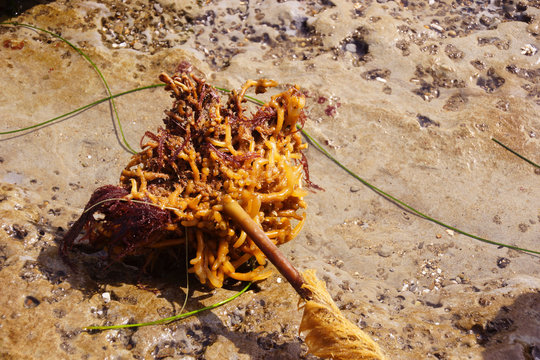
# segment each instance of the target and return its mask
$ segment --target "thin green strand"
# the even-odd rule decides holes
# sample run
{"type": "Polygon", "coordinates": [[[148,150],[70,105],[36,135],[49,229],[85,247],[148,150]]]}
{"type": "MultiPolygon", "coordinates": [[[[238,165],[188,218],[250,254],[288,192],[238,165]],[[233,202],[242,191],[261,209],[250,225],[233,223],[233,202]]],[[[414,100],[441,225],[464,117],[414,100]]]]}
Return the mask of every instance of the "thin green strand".
{"type": "Polygon", "coordinates": [[[14,134],[15,133],[22,132],[43,126],[53,122],[69,116],[80,112],[86,109],[107,101],[112,99],[118,97],[135,92],[147,89],[165,86],[165,84],[154,84],[126,91],[107,97],[103,98],[64,114],[42,122],[26,127],[18,129],[0,132],[0,135],[14,134]]]}
{"type": "MultiPolygon", "coordinates": [[[[84,331],[99,330],[106,330],[148,326],[154,325],[165,324],[192,316],[204,311],[216,308],[233,300],[246,291],[252,283],[248,283],[246,287],[238,293],[229,298],[222,301],[201,309],[186,313],[181,313],[186,308],[189,291],[189,275],[188,243],[187,232],[186,230],[185,251],[186,256],[185,260],[186,268],[186,281],[187,285],[186,290],[186,296],[179,314],[174,316],[149,322],[133,324],[126,324],[106,326],[90,326],[82,328],[84,331]]],[[[138,200],[121,198],[111,198],[109,199],[103,200],[93,205],[84,211],[83,214],[106,202],[113,201],[122,201],[139,203],[162,208],[160,205],[138,200]]],[[[165,209],[172,210],[176,210],[175,208],[167,207],[162,207],[165,209]]]]}
{"type": "Polygon", "coordinates": [[[186,281],[186,294],[184,300],[184,301],[180,310],[179,313],[183,313],[184,310],[187,304],[187,302],[189,295],[190,288],[189,275],[189,264],[188,249],[189,251],[188,243],[188,239],[187,230],[186,228],[185,235],[185,261],[186,281]]]}
{"type": "Polygon", "coordinates": [[[104,330],[119,329],[145,326],[166,324],[192,316],[200,313],[205,311],[214,309],[220,306],[224,305],[240,296],[248,290],[252,283],[250,282],[239,292],[232,296],[222,301],[200,309],[166,318],[149,322],[134,324],[113,325],[109,326],[89,326],[82,329],[86,331],[99,330],[104,330]]]}
{"type": "MultiPolygon", "coordinates": [[[[190,288],[189,283],[189,273],[188,242],[187,231],[186,229],[185,250],[185,267],[186,275],[186,295],[182,306],[179,313],[183,312],[186,306],[190,288]]],[[[158,205],[153,203],[132,199],[118,198],[111,198],[99,202],[93,205],[84,211],[83,214],[102,204],[106,202],[113,201],[121,201],[132,202],[150,205],[155,207],[162,208],[162,207],[158,205]]],[[[133,327],[125,325],[118,325],[114,328],[121,329],[119,328],[133,327]]],[[[143,326],[153,325],[152,321],[151,323],[142,323],[137,325],[143,326]]],[[[170,210],[176,210],[175,208],[167,207],[163,207],[164,208],[170,210]]],[[[106,330],[105,328],[100,330],[106,330]]],[[[86,327],[82,329],[87,329],[86,327]]]]}
{"type": "Polygon", "coordinates": [[[518,153],[502,143],[498,140],[494,138],[491,138],[492,142],[493,141],[507,150],[520,158],[524,160],[530,164],[536,167],[536,168],[540,168],[540,165],[537,164],[531,160],[518,153]]]}
{"type": "MultiPolygon", "coordinates": [[[[164,87],[166,84],[155,84],[146,86],[133,89],[112,95],[95,101],[91,103],[66,113],[50,119],[30,126],[17,129],[4,131],[0,132],[0,135],[5,135],[17,133],[41,127],[48,124],[53,122],[67,117],[71,115],[76,114],[86,109],[97,105],[112,99],[125,95],[147,89],[159,87],[164,87]]],[[[244,96],[254,103],[263,105],[265,103],[260,100],[249,96],[244,96]]],[[[223,92],[230,93],[230,90],[225,89],[217,87],[215,88],[223,92]]]]}
{"type": "Polygon", "coordinates": [[[399,205],[406,208],[415,214],[425,219],[461,234],[480,241],[486,243],[511,249],[525,252],[540,255],[540,251],[531,250],[515,246],[494,241],[471,234],[431,217],[417,210],[409,205],[387,193],[360,177],[345,166],[335,158],[326,150],[312,137],[304,130],[301,130],[304,136],[321,152],[328,158],[350,175],[372,190],[399,205]]]}
{"type": "Polygon", "coordinates": [[[97,66],[91,59],[91,58],[71,42],[64,38],[59,35],[47,30],[28,24],[16,22],[4,22],[0,24],[1,25],[8,25],[25,27],[31,29],[41,31],[59,39],[67,44],[71,47],[78,53],[86,60],[87,60],[98,74],[105,86],[115,115],[120,133],[124,144],[131,153],[136,154],[137,152],[130,145],[126,139],[123,130],[115,103],[113,99],[112,93],[108,84],[105,78],[102,73],[97,66]]]}
{"type": "MultiPolygon", "coordinates": [[[[189,292],[189,275],[188,243],[187,232],[186,230],[185,249],[186,281],[187,285],[186,290],[186,296],[179,314],[172,317],[157,320],[149,322],[133,324],[126,324],[107,326],[90,326],[82,328],[84,331],[120,329],[134,327],[139,327],[169,323],[178,320],[197,314],[200,312],[214,308],[225,304],[233,300],[247,290],[251,284],[250,283],[239,293],[223,301],[204,308],[187,313],[182,313],[186,306],[189,292]]],[[[162,208],[161,206],[143,201],[133,199],[117,198],[112,198],[103,200],[93,205],[84,211],[83,214],[106,202],[113,201],[122,201],[139,203],[162,208]]],[[[175,208],[167,207],[162,207],[165,209],[172,210],[176,210],[175,208]]]]}

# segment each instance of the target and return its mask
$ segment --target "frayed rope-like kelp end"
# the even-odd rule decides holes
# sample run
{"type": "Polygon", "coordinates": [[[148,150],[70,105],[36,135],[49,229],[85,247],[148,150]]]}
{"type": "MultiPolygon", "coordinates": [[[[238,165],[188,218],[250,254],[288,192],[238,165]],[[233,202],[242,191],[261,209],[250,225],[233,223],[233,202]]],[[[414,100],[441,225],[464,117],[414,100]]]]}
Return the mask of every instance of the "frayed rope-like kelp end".
{"type": "Polygon", "coordinates": [[[299,331],[305,335],[305,341],[311,353],[319,357],[340,360],[381,360],[386,359],[380,348],[369,336],[343,316],[326,289],[325,283],[317,279],[315,275],[315,270],[308,270],[303,273],[303,278],[306,283],[302,286],[312,293],[311,299],[302,301],[304,311],[299,331]]]}

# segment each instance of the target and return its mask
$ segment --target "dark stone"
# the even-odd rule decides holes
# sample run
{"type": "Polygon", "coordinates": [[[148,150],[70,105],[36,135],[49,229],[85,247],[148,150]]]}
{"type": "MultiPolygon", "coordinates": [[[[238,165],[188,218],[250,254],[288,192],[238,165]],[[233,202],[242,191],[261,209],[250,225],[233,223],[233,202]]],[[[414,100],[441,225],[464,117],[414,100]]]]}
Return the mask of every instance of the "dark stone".
{"type": "Polygon", "coordinates": [[[32,296],[26,296],[25,300],[24,301],[23,306],[28,309],[37,307],[40,303],[40,301],[34,297],[32,296]]]}
{"type": "Polygon", "coordinates": [[[418,114],[417,117],[417,119],[421,127],[425,127],[434,126],[439,127],[440,125],[439,123],[430,119],[429,117],[418,114]]]}
{"type": "Polygon", "coordinates": [[[502,268],[506,268],[510,263],[511,262],[510,259],[503,257],[499,257],[497,261],[497,266],[502,269],[502,268]]]}

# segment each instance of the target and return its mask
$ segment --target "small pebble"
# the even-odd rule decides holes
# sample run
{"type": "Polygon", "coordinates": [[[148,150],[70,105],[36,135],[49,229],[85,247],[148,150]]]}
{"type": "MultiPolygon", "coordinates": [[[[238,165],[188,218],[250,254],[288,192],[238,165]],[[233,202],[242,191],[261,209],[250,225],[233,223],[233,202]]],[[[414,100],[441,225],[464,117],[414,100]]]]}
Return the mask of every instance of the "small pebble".
{"type": "Polygon", "coordinates": [[[526,56],[532,56],[536,54],[538,50],[534,45],[530,44],[526,44],[525,46],[521,47],[521,54],[525,55],[526,56]]]}
{"type": "Polygon", "coordinates": [[[100,212],[96,212],[93,214],[93,218],[97,221],[105,219],[106,215],[100,212]]]}
{"type": "Polygon", "coordinates": [[[153,6],[155,11],[156,11],[157,14],[161,14],[163,11],[163,9],[160,4],[156,3],[153,6]]]}
{"type": "Polygon", "coordinates": [[[536,17],[529,25],[528,24],[527,31],[534,35],[536,35],[540,34],[540,17],[536,17]]]}
{"type": "Polygon", "coordinates": [[[377,252],[378,255],[385,258],[391,256],[392,252],[392,249],[390,247],[382,246],[377,252]]]}
{"type": "Polygon", "coordinates": [[[352,43],[348,43],[347,45],[346,43],[345,50],[350,52],[355,53],[357,49],[356,45],[352,43]]]}
{"type": "Polygon", "coordinates": [[[503,257],[499,257],[497,261],[497,266],[502,269],[507,267],[510,263],[511,262],[510,259],[503,257]]]}

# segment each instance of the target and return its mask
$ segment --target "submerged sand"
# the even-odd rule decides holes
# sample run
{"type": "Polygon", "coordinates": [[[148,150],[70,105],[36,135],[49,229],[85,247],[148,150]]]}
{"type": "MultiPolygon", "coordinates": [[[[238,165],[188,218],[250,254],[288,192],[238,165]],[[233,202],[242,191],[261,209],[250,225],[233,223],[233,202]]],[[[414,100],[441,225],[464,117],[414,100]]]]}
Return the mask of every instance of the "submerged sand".
{"type": "MultiPolygon", "coordinates": [[[[540,251],[539,171],[490,140],[494,137],[538,163],[540,127],[539,63],[540,5],[492,1],[485,5],[461,1],[357,1],[270,2],[214,1],[207,3],[167,1],[55,1],[31,8],[13,20],[40,26],[71,40],[95,61],[115,93],[155,83],[160,72],[172,73],[180,61],[190,61],[214,85],[234,90],[249,78],[271,77],[284,85],[297,84],[308,94],[306,131],[355,173],[420,211],[473,234],[499,242],[540,251]]],[[[240,283],[212,291],[191,281],[188,290],[182,270],[151,277],[130,266],[107,266],[101,255],[74,251],[71,268],[59,256],[59,241],[97,186],[117,183],[120,172],[129,158],[109,104],[104,103],[43,128],[0,137],[0,358],[277,359],[312,359],[297,331],[301,316],[294,291],[277,275],[261,283],[230,304],[171,325],[90,334],[81,331],[82,326],[147,321],[177,314],[189,293],[186,310],[194,310],[229,297],[241,288],[240,283]]],[[[535,359],[540,357],[540,263],[537,256],[483,243],[431,223],[381,197],[347,174],[312,146],[308,152],[311,180],[325,189],[308,195],[308,222],[298,238],[281,248],[299,269],[315,268],[345,315],[373,337],[392,359],[535,359]]],[[[35,124],[107,96],[104,85],[88,63],[68,45],[48,35],[20,27],[0,26],[1,131],[35,124]]],[[[161,87],[120,97],[116,102],[126,140],[136,149],[145,130],[156,130],[172,100],[161,87]]]]}

